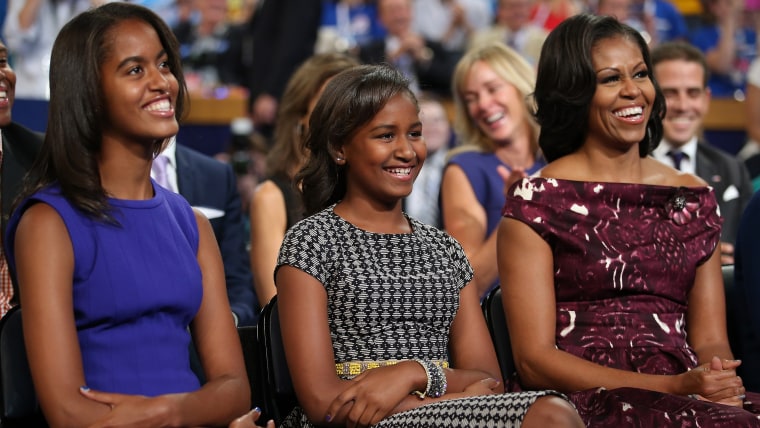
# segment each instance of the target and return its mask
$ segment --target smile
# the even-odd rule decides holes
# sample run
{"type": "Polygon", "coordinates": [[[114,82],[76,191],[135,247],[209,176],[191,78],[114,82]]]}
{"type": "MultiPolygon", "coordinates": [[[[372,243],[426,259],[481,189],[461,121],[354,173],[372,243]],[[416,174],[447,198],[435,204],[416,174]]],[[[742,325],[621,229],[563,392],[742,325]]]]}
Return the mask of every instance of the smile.
{"type": "Polygon", "coordinates": [[[162,100],[155,102],[145,107],[146,111],[155,111],[166,112],[171,110],[172,108],[171,103],[167,100],[162,100]]]}
{"type": "Polygon", "coordinates": [[[486,118],[485,119],[486,123],[491,124],[503,118],[504,116],[503,112],[501,112],[492,115],[486,118]]]}
{"type": "Polygon", "coordinates": [[[640,118],[643,113],[643,108],[640,106],[631,107],[622,109],[615,112],[614,111],[614,115],[621,118],[630,119],[636,119],[640,118]]]}
{"type": "Polygon", "coordinates": [[[392,174],[397,175],[407,176],[411,174],[412,169],[411,167],[407,167],[405,168],[388,168],[387,171],[392,174]]]}

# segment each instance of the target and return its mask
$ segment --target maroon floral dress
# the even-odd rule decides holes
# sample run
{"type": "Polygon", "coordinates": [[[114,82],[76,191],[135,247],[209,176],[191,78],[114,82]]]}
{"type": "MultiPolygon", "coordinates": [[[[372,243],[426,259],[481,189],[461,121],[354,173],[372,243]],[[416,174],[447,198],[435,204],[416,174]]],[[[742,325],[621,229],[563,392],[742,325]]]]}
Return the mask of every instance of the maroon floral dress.
{"type": "MultiPolygon", "coordinates": [[[[697,358],[688,343],[685,324],[688,294],[694,282],[697,267],[710,257],[719,242],[721,220],[713,190],[708,187],[681,188],[635,184],[584,182],[534,177],[516,182],[509,191],[503,215],[526,223],[549,244],[553,252],[557,306],[556,342],[559,349],[604,366],[650,374],[678,374],[697,366],[697,358]]],[[[622,388],[613,390],[597,389],[575,392],[569,396],[588,426],[695,427],[760,427],[760,394],[748,393],[744,410],[694,399],[632,388],[622,388]]],[[[519,380],[513,375],[513,388],[519,390],[519,380]]]]}

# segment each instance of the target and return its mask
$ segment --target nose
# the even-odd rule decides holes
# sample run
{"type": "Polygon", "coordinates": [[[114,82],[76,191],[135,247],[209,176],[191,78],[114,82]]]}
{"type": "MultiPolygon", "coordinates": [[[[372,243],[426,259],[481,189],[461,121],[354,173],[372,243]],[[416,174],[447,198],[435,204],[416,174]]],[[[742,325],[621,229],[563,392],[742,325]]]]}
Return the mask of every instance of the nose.
{"type": "Polygon", "coordinates": [[[163,72],[159,69],[153,69],[151,79],[151,85],[156,89],[165,92],[169,92],[169,75],[163,72]]]}
{"type": "Polygon", "coordinates": [[[394,153],[397,158],[406,162],[410,161],[416,157],[416,153],[413,148],[412,142],[409,140],[408,136],[405,135],[397,140],[396,148],[394,153]]]}
{"type": "Polygon", "coordinates": [[[634,98],[638,97],[641,93],[641,89],[636,82],[632,79],[623,79],[623,87],[621,93],[622,96],[629,98],[634,98]]]}
{"type": "Polygon", "coordinates": [[[669,95],[666,99],[666,107],[671,110],[682,110],[686,104],[687,99],[685,94],[680,93],[669,95]]]}

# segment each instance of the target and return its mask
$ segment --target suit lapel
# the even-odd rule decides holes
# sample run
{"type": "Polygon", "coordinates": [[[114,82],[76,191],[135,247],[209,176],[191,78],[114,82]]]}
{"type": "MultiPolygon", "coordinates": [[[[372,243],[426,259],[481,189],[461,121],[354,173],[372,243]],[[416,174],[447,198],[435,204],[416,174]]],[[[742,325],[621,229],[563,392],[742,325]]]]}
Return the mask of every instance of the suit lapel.
{"type": "Polygon", "coordinates": [[[190,204],[191,206],[196,204],[196,193],[198,186],[193,175],[193,165],[187,151],[185,150],[177,143],[175,156],[176,162],[177,185],[179,194],[183,196],[190,204]]]}

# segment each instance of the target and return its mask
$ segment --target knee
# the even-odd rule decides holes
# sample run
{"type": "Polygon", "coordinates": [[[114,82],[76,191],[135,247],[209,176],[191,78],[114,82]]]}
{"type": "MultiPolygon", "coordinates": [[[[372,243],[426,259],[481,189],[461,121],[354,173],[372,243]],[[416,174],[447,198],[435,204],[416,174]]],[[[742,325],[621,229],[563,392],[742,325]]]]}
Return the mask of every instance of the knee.
{"type": "Polygon", "coordinates": [[[556,396],[545,396],[536,400],[534,404],[530,407],[523,421],[522,428],[536,428],[540,427],[547,428],[554,427],[558,428],[563,427],[582,428],[584,425],[580,417],[573,406],[568,401],[556,396]]]}

